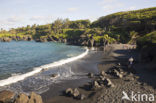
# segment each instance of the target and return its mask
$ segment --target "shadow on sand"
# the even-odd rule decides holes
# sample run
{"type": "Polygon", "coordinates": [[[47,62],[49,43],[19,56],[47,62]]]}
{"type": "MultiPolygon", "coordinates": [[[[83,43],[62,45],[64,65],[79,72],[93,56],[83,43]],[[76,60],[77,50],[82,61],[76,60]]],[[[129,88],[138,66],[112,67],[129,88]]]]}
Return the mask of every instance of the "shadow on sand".
{"type": "MultiPolygon", "coordinates": [[[[156,81],[155,83],[156,75],[155,76],[156,72],[152,71],[148,71],[150,70],[150,67],[146,66],[149,64],[147,63],[140,63],[139,60],[139,52],[138,52],[135,50],[117,50],[113,52],[117,53],[115,54],[119,54],[121,55],[114,58],[116,59],[115,63],[122,63],[120,64],[124,67],[122,69],[128,72],[132,72],[134,75],[139,76],[139,77],[138,81],[142,83],[142,85],[146,84],[152,86],[155,90],[156,86],[156,81]],[[135,58],[134,59],[134,64],[132,66],[131,70],[128,69],[128,59],[131,57],[135,58]]],[[[105,63],[110,62],[108,63],[112,62],[112,63],[115,61],[108,61],[105,63]]]]}

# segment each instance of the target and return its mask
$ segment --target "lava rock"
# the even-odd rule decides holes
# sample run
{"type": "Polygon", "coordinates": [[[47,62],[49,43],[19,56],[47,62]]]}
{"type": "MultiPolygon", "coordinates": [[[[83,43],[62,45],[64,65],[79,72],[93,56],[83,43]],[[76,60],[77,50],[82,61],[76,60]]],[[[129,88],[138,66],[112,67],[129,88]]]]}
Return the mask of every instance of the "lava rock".
{"type": "Polygon", "coordinates": [[[86,96],[84,94],[80,94],[77,98],[77,99],[82,100],[86,99],[86,96]]]}
{"type": "Polygon", "coordinates": [[[104,84],[109,87],[114,87],[114,85],[111,81],[111,80],[107,78],[104,80],[104,84]]]}
{"type": "Polygon", "coordinates": [[[72,88],[67,88],[65,92],[66,95],[68,96],[72,96],[73,95],[73,91],[72,88]]]}
{"type": "Polygon", "coordinates": [[[100,75],[102,76],[106,76],[106,73],[103,71],[101,71],[100,75]]]}
{"type": "Polygon", "coordinates": [[[75,98],[79,96],[80,94],[80,93],[76,87],[73,92],[73,97],[75,98]]]}
{"type": "Polygon", "coordinates": [[[27,95],[22,93],[20,94],[19,94],[17,98],[16,98],[14,103],[28,103],[29,99],[27,95]]]}
{"type": "Polygon", "coordinates": [[[94,74],[92,73],[88,73],[88,77],[91,78],[95,77],[94,76],[94,74]]]}
{"type": "Polygon", "coordinates": [[[0,103],[2,103],[11,102],[15,95],[16,94],[10,91],[4,90],[0,92],[0,103]]]}
{"type": "Polygon", "coordinates": [[[123,75],[115,69],[113,69],[110,74],[116,77],[121,78],[123,77],[123,75]]]}
{"type": "MultiPolygon", "coordinates": [[[[37,94],[34,92],[33,91],[30,95],[30,99],[29,99],[28,103],[43,103],[41,96],[37,94]]],[[[22,102],[21,101],[21,103],[22,103],[22,102]]]]}
{"type": "Polygon", "coordinates": [[[97,81],[93,81],[92,88],[95,89],[100,88],[101,87],[97,81]]]}

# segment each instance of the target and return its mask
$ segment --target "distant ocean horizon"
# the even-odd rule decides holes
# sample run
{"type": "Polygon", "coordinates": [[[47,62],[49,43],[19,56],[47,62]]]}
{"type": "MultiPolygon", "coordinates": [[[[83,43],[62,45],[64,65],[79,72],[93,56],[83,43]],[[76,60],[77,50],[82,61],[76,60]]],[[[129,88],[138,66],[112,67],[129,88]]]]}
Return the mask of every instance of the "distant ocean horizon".
{"type": "Polygon", "coordinates": [[[48,42],[43,43],[32,41],[21,41],[15,42],[17,41],[13,41],[11,42],[0,42],[0,82],[0,86],[2,86],[9,83],[10,82],[14,83],[14,82],[10,80],[14,79],[16,81],[15,79],[18,79],[17,81],[27,76],[30,76],[36,73],[41,71],[41,69],[48,68],[51,66],[55,66],[60,65],[67,62],[83,57],[86,50],[87,49],[81,48],[83,47],[67,45],[62,43],[48,42]],[[20,77],[16,78],[10,78],[12,77],[16,77],[18,74],[18,76],[23,75],[20,77]]]}

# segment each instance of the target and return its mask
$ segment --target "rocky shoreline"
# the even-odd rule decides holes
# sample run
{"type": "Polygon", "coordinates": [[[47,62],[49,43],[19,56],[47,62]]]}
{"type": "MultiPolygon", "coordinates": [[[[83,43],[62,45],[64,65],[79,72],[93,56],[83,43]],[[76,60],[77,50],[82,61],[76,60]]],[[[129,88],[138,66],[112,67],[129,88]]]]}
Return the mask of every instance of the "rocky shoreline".
{"type": "MultiPolygon", "coordinates": [[[[61,95],[56,96],[47,101],[44,102],[47,103],[130,103],[133,101],[129,100],[122,100],[123,95],[123,91],[124,91],[129,94],[133,91],[133,92],[143,94],[153,94],[155,95],[156,93],[155,87],[156,87],[156,83],[155,82],[155,86],[152,85],[147,84],[146,82],[140,81],[141,77],[139,76],[140,74],[145,75],[148,73],[142,74],[141,72],[136,65],[138,65],[138,59],[136,51],[134,50],[123,49],[123,45],[121,44],[119,45],[113,44],[113,46],[108,46],[108,47],[105,51],[105,57],[103,57],[103,61],[98,65],[99,70],[99,74],[89,73],[87,74],[88,78],[91,78],[91,82],[86,83],[83,85],[76,87],[69,87],[63,90],[61,95]],[[135,63],[131,66],[128,65],[128,60],[131,56],[135,57],[135,63]]],[[[134,100],[133,103],[137,103],[138,98],[137,97],[135,102],[134,100]]],[[[153,78],[149,76],[148,75],[148,80],[149,79],[153,78]]],[[[147,100],[146,103],[152,103],[147,100]]],[[[139,102],[144,103],[144,100],[139,102]]],[[[143,79],[147,79],[147,78],[143,78],[143,79]]],[[[154,98],[155,101],[155,97],[154,98]]]]}
{"type": "Polygon", "coordinates": [[[32,41],[34,39],[30,36],[26,36],[20,37],[21,36],[16,36],[14,37],[2,37],[0,38],[0,42],[11,42],[12,40],[17,41],[32,41]]]}
{"type": "MultiPolygon", "coordinates": [[[[123,92],[124,91],[128,94],[130,94],[133,90],[135,93],[146,94],[156,94],[156,83],[151,79],[156,77],[156,76],[151,74],[151,72],[147,72],[147,71],[143,73],[142,71],[144,71],[141,66],[138,61],[138,55],[136,51],[134,50],[129,50],[124,48],[124,44],[114,44],[107,46],[107,48],[102,52],[104,52],[104,56],[100,57],[103,59],[97,59],[101,62],[98,64],[99,72],[98,74],[90,73],[87,74],[88,78],[92,79],[91,80],[90,82],[87,82],[80,86],[73,87],[69,86],[65,89],[61,91],[61,95],[57,95],[53,97],[51,96],[51,92],[50,92],[46,95],[47,94],[41,94],[42,98],[41,100],[40,96],[34,93],[39,99],[39,100],[44,102],[45,103],[130,103],[133,101],[127,100],[122,100],[123,92]],[[132,56],[133,56],[135,61],[135,63],[131,66],[128,65],[128,59],[132,56]],[[47,100],[45,100],[47,95],[51,98],[47,100]]],[[[27,96],[26,97],[28,101],[23,103],[37,103],[37,102],[28,102],[31,98],[31,92],[30,96],[27,96]]],[[[22,103],[20,102],[15,102],[20,96],[19,97],[19,93],[14,100],[14,102],[9,102],[10,103],[22,103]]],[[[134,100],[133,103],[137,103],[138,97],[135,102],[134,100]]],[[[153,102],[147,101],[146,102],[147,103],[155,103],[153,102]]],[[[140,101],[140,103],[144,103],[145,101],[140,101]]],[[[10,93],[10,97],[14,94],[10,93]]],[[[131,48],[130,44],[128,48],[131,48]]],[[[3,103],[9,103],[7,102],[2,102],[3,103]]],[[[154,96],[154,101],[155,99],[156,99],[154,96]]],[[[1,103],[1,100],[0,98],[0,103],[1,103]]],[[[39,102],[38,103],[42,103],[43,102],[39,102]]],[[[54,91],[53,88],[52,91],[54,91]]],[[[26,94],[21,94],[24,95],[26,94]]]]}
{"type": "Polygon", "coordinates": [[[34,92],[32,92],[28,95],[27,95],[23,93],[17,94],[13,92],[6,90],[4,90],[0,92],[0,103],[43,103],[42,98],[42,97],[34,92]]]}
{"type": "Polygon", "coordinates": [[[63,38],[57,38],[53,36],[49,36],[44,38],[34,38],[31,36],[27,36],[19,37],[21,36],[7,37],[2,37],[0,38],[0,42],[11,42],[12,40],[17,41],[31,41],[33,40],[37,42],[56,42],[65,43],[69,45],[85,46],[92,47],[97,47],[104,46],[108,44],[108,41],[107,41],[103,39],[102,38],[99,42],[95,41],[92,37],[89,37],[85,35],[81,35],[80,37],[76,38],[65,38],[67,39],[63,38]]]}

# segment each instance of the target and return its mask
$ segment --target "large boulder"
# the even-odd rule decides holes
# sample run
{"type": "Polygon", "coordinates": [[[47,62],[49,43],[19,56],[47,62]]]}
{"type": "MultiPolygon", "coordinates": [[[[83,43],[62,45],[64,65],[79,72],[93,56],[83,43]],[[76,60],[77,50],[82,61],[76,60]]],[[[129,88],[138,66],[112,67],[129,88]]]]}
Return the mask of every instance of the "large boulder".
{"type": "Polygon", "coordinates": [[[37,94],[34,92],[33,91],[30,95],[30,99],[29,99],[28,103],[43,103],[41,96],[37,94]]]}
{"type": "Polygon", "coordinates": [[[106,78],[105,77],[104,84],[109,87],[114,87],[114,85],[111,81],[110,79],[106,78]]]}
{"type": "Polygon", "coordinates": [[[4,90],[5,91],[1,91],[0,94],[0,103],[10,103],[13,99],[15,95],[16,94],[10,91],[4,90]]]}
{"type": "Polygon", "coordinates": [[[22,93],[20,94],[19,94],[17,98],[16,98],[14,103],[28,103],[29,99],[27,95],[22,93]]]}
{"type": "Polygon", "coordinates": [[[114,75],[119,78],[122,78],[123,76],[121,73],[114,69],[114,75]]]}
{"type": "Polygon", "coordinates": [[[97,81],[93,81],[92,86],[93,89],[96,89],[101,87],[97,81]]]}
{"type": "Polygon", "coordinates": [[[106,75],[105,71],[101,71],[100,74],[102,76],[106,76],[106,75]]]}
{"type": "Polygon", "coordinates": [[[122,78],[124,76],[120,73],[122,71],[119,69],[119,70],[115,69],[114,68],[109,71],[108,73],[118,78],[122,78]],[[120,72],[119,72],[120,71],[120,72]]]}
{"type": "Polygon", "coordinates": [[[80,93],[76,87],[73,92],[73,97],[76,98],[80,95],[80,93]]]}
{"type": "Polygon", "coordinates": [[[5,91],[1,91],[0,94],[0,103],[43,103],[41,96],[33,92],[30,94],[30,96],[25,95],[27,94],[21,93],[17,96],[15,95],[16,94],[10,91],[4,90],[5,91]]]}
{"type": "Polygon", "coordinates": [[[67,88],[65,92],[66,95],[68,96],[72,96],[73,95],[73,91],[72,88],[67,88]]]}

